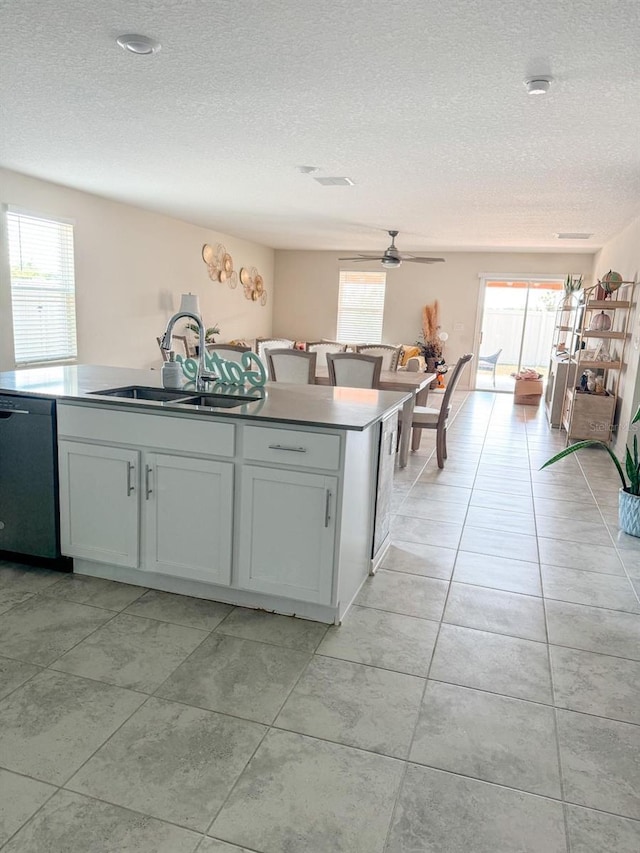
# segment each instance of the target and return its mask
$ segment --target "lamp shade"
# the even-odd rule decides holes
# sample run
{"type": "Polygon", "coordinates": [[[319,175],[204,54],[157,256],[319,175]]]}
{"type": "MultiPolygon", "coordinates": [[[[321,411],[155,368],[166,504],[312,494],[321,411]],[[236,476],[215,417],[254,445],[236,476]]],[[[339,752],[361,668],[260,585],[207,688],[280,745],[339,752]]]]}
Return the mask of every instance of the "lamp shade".
{"type": "Polygon", "coordinates": [[[189,312],[198,316],[199,317],[201,316],[200,312],[198,296],[196,294],[188,293],[181,295],[180,312],[189,312]]]}

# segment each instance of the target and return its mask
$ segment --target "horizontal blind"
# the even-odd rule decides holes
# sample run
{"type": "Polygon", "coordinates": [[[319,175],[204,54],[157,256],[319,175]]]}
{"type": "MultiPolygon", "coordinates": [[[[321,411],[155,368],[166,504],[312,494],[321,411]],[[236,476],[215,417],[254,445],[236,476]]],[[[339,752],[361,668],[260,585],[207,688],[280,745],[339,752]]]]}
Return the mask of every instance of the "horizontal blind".
{"type": "Polygon", "coordinates": [[[337,340],[352,343],[381,343],[382,336],[386,278],[386,273],[380,272],[340,271],[340,278],[337,332],[337,340]]]}
{"type": "Polygon", "coordinates": [[[16,365],[72,359],[77,356],[73,229],[71,224],[19,213],[9,210],[7,215],[15,357],[16,365]]]}

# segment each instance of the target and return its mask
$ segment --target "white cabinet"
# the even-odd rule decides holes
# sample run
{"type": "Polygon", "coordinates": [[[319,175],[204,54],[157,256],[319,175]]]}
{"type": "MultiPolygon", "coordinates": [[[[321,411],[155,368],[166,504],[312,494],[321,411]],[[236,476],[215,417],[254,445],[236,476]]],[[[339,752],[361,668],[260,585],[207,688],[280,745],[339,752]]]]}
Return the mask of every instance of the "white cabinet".
{"type": "Polygon", "coordinates": [[[389,510],[395,445],[395,415],[385,421],[382,445],[388,454],[380,461],[380,425],[376,422],[365,430],[311,429],[251,421],[197,417],[132,408],[59,402],[60,491],[63,553],[76,559],[74,567],[79,573],[330,622],[341,620],[371,569],[374,537],[376,559],[381,556],[388,541],[389,510]]]}
{"type": "Polygon", "coordinates": [[[143,567],[148,570],[170,575],[229,586],[231,579],[233,484],[233,463],[161,454],[145,454],[143,458],[144,534],[143,567]]]}
{"type": "Polygon", "coordinates": [[[245,465],[242,471],[238,578],[240,587],[302,601],[329,604],[331,600],[336,526],[337,478],[323,475],[245,465]]]}
{"type": "Polygon", "coordinates": [[[75,442],[61,441],[59,445],[60,473],[60,488],[61,548],[65,555],[93,560],[136,569],[139,564],[139,465],[140,455],[139,451],[75,442]]]}

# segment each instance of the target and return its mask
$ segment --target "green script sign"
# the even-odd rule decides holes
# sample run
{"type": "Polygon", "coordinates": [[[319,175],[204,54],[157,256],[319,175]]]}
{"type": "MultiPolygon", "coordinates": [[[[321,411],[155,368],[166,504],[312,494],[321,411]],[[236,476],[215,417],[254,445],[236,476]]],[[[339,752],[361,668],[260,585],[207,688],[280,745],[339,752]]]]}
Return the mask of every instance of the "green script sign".
{"type": "MultiPolygon", "coordinates": [[[[211,353],[205,352],[205,366],[207,371],[215,375],[219,383],[226,385],[243,385],[247,383],[255,387],[263,387],[268,377],[263,363],[256,353],[249,351],[241,354],[241,364],[223,358],[215,351],[211,353]]],[[[175,360],[180,363],[184,374],[191,381],[196,379],[198,372],[198,363],[195,359],[189,358],[185,359],[178,355],[175,360]]]]}

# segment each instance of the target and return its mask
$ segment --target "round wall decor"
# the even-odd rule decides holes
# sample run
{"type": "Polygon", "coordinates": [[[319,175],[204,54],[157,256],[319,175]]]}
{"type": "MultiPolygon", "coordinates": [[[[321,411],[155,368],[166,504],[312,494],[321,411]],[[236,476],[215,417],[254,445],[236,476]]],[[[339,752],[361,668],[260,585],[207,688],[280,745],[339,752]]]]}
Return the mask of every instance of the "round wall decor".
{"type": "Polygon", "coordinates": [[[238,277],[233,267],[233,259],[222,244],[217,244],[215,248],[209,244],[204,244],[202,248],[202,257],[204,262],[207,266],[209,278],[213,281],[217,281],[221,283],[226,283],[232,288],[237,287],[238,277]]]}

